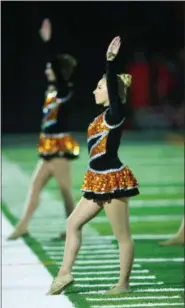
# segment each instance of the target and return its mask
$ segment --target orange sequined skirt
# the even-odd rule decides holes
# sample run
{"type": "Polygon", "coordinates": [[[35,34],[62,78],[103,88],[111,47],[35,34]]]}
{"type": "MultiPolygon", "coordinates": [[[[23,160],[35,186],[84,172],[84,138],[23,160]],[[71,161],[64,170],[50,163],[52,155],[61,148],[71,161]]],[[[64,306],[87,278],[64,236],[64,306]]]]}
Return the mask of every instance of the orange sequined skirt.
{"type": "Polygon", "coordinates": [[[61,134],[53,136],[49,136],[42,134],[40,134],[38,148],[38,152],[40,157],[48,159],[50,158],[59,157],[64,157],[68,159],[73,159],[79,157],[80,148],[78,144],[72,137],[70,134],[61,134]]]}
{"type": "Polygon", "coordinates": [[[124,167],[123,169],[116,171],[105,173],[101,173],[94,171],[88,170],[85,175],[83,184],[81,189],[84,193],[84,197],[88,199],[106,200],[108,199],[134,196],[139,194],[138,184],[137,180],[130,169],[128,167],[124,167]]]}

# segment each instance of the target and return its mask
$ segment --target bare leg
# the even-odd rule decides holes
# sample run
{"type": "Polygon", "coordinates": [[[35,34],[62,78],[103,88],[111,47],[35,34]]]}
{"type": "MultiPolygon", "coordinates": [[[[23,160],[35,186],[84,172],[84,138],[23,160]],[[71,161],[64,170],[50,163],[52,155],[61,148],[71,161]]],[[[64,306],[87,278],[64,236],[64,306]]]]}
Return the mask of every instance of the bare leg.
{"type": "Polygon", "coordinates": [[[107,216],[110,222],[113,232],[117,239],[119,244],[120,262],[120,274],[119,281],[117,285],[118,287],[125,288],[127,291],[129,287],[129,279],[133,263],[134,255],[134,244],[131,235],[129,223],[129,204],[128,199],[124,199],[114,199],[109,203],[105,203],[104,208],[107,216]]]}
{"type": "Polygon", "coordinates": [[[70,216],[67,221],[67,233],[64,252],[63,263],[58,273],[58,275],[53,282],[47,294],[50,295],[57,295],[61,293],[66,287],[72,283],[74,279],[71,274],[72,268],[80,248],[82,239],[82,226],[94,217],[100,212],[102,208],[97,204],[91,200],[89,200],[82,198],[70,216]]]}
{"type": "Polygon", "coordinates": [[[74,209],[74,202],[72,194],[71,181],[71,172],[70,168],[71,163],[67,159],[61,158],[56,158],[52,160],[52,168],[53,174],[55,177],[57,181],[61,191],[62,196],[64,200],[65,209],[66,213],[66,218],[68,218],[74,209]]]}
{"type": "Polygon", "coordinates": [[[160,246],[164,246],[179,245],[184,245],[185,243],[184,235],[185,231],[185,224],[184,217],[183,217],[180,227],[175,235],[171,238],[170,239],[159,243],[160,246]]]}
{"type": "Polygon", "coordinates": [[[51,171],[49,166],[49,162],[41,160],[42,161],[39,161],[33,174],[32,182],[31,184],[30,191],[29,191],[25,206],[25,211],[22,217],[16,227],[14,232],[10,235],[8,239],[16,239],[23,235],[27,232],[28,224],[31,218],[37,207],[39,200],[39,196],[42,189],[47,182],[51,176],[51,171]]]}
{"type": "Polygon", "coordinates": [[[67,227],[66,232],[67,232],[64,252],[63,263],[59,271],[58,276],[62,276],[71,273],[73,264],[79,251],[81,245],[82,235],[82,226],[85,224],[98,214],[102,209],[99,205],[93,201],[82,198],[79,202],[70,216],[67,221],[67,227]]]}

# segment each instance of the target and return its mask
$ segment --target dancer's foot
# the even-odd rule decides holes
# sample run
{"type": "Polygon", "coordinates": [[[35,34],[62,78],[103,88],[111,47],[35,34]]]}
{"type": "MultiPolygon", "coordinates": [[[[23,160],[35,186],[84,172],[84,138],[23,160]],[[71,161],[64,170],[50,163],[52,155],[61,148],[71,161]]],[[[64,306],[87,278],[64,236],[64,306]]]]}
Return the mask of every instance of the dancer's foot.
{"type": "Polygon", "coordinates": [[[19,225],[18,224],[15,228],[15,230],[9,235],[7,239],[10,240],[15,240],[21,237],[29,236],[28,235],[28,231],[27,227],[19,225]]]}
{"type": "Polygon", "coordinates": [[[126,293],[130,293],[132,291],[127,287],[122,287],[118,285],[113,286],[110,290],[109,290],[104,293],[106,295],[117,295],[126,293]]]}
{"type": "Polygon", "coordinates": [[[185,244],[184,237],[178,236],[174,236],[174,237],[170,239],[159,243],[160,246],[168,246],[179,245],[183,245],[185,244]]]}
{"type": "Polygon", "coordinates": [[[48,291],[47,295],[57,295],[61,294],[63,290],[73,283],[74,280],[71,274],[67,274],[63,276],[59,276],[55,278],[51,286],[49,291],[48,291]]]}

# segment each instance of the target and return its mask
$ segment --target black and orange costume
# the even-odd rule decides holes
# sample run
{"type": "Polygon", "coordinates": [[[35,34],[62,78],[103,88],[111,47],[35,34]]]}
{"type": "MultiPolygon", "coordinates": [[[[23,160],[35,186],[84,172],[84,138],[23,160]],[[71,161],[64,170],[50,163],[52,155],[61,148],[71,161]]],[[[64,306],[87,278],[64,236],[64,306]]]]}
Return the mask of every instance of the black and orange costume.
{"type": "Polygon", "coordinates": [[[48,86],[45,95],[45,99],[43,107],[43,115],[41,125],[41,131],[39,140],[38,149],[39,156],[45,159],[50,159],[56,157],[63,157],[67,159],[73,159],[79,157],[80,148],[76,140],[74,140],[69,132],[68,119],[68,105],[71,98],[73,94],[73,84],[69,81],[65,80],[62,76],[61,69],[62,71],[61,63],[60,59],[56,56],[51,54],[51,48],[47,47],[47,59],[47,63],[52,69],[56,77],[56,81],[52,82],[48,82],[48,86]]]}
{"type": "MultiPolygon", "coordinates": [[[[104,112],[94,119],[94,121],[88,126],[88,150],[90,158],[89,161],[89,167],[85,175],[82,187],[82,192],[84,192],[84,197],[88,199],[101,200],[105,201],[113,198],[130,197],[139,194],[138,183],[132,172],[125,164],[121,162],[118,156],[118,150],[120,143],[122,131],[122,125],[124,122],[126,115],[126,104],[123,104],[119,96],[118,89],[118,83],[115,65],[115,61],[107,61],[107,72],[106,74],[109,99],[109,107],[104,112]]],[[[127,87],[129,87],[131,82],[131,75],[124,75],[125,93],[125,101],[126,97],[127,87]]]]}

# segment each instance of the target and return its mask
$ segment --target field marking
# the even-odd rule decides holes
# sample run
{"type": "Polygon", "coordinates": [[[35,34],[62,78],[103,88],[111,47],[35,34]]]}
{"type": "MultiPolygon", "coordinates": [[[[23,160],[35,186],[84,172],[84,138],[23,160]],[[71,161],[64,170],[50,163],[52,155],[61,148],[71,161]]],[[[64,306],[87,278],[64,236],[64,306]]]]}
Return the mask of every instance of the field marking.
{"type": "MultiPolygon", "coordinates": [[[[76,283],[78,284],[75,283],[76,288],[77,287],[88,288],[93,288],[108,287],[112,287],[112,284],[107,283],[107,284],[80,284],[76,283]]],[[[162,285],[165,283],[160,281],[158,282],[132,282],[131,281],[130,286],[139,286],[144,285],[142,286],[146,285],[144,286],[149,285],[162,285]]]]}
{"type": "MultiPolygon", "coordinates": [[[[80,265],[91,264],[112,264],[111,266],[111,268],[113,264],[119,264],[119,260],[102,260],[104,261],[100,260],[86,260],[82,259],[84,260],[79,260],[75,261],[75,264],[79,265],[82,264],[80,265]]],[[[57,262],[57,264],[61,264],[61,262],[57,262]]],[[[103,268],[103,266],[100,267],[103,268]]]]}
{"type": "MultiPolygon", "coordinates": [[[[118,274],[119,276],[120,272],[119,270],[112,270],[114,271],[110,270],[112,271],[107,271],[89,272],[90,271],[86,272],[81,272],[73,271],[72,273],[77,276],[89,276],[93,275],[94,276],[101,275],[105,275],[118,274]]],[[[144,274],[149,273],[149,270],[145,269],[141,270],[132,270],[131,273],[134,274],[144,274]]],[[[144,276],[139,276],[142,277],[144,276]]]]}
{"type": "MultiPolygon", "coordinates": [[[[114,259],[119,256],[119,251],[117,251],[117,254],[109,254],[101,255],[97,254],[91,255],[92,254],[86,255],[88,254],[80,255],[80,253],[77,257],[77,262],[81,261],[82,259],[84,262],[84,264],[89,262],[96,263],[104,262],[105,256],[109,259],[110,263],[112,262],[116,263],[120,261],[114,259]]],[[[183,262],[184,260],[184,258],[135,258],[135,262],[183,262]]],[[[55,260],[59,260],[61,256],[61,254],[56,254],[48,252],[48,255],[53,257],[52,258],[55,260]]]]}
{"type": "MultiPolygon", "coordinates": [[[[102,240],[104,240],[104,242],[110,240],[110,241],[115,240],[116,242],[115,236],[111,235],[107,235],[103,236],[100,235],[99,237],[95,236],[89,236],[87,241],[83,241],[86,246],[83,245],[82,247],[86,248],[89,247],[94,248],[98,246],[98,245],[102,245],[108,248],[108,245],[110,248],[109,242],[106,243],[108,244],[102,244],[102,240]],[[96,242],[97,244],[96,246],[95,244],[96,242]],[[92,242],[93,244],[91,244],[92,242]]],[[[133,237],[133,239],[139,239],[137,240],[144,239],[149,239],[153,240],[158,239],[167,239],[174,235],[172,234],[135,234],[131,237],[133,237]]],[[[52,247],[54,247],[53,245],[52,247]]]]}
{"type": "MultiPolygon", "coordinates": [[[[63,295],[59,298],[52,299],[45,296],[45,295],[52,281],[52,276],[48,272],[44,266],[36,268],[28,267],[22,269],[14,267],[2,267],[2,306],[8,308],[41,308],[39,307],[50,308],[52,304],[56,308],[62,307],[69,308],[74,308],[73,304],[68,300],[67,296],[63,295]]],[[[25,260],[31,263],[34,262],[39,262],[36,256],[26,244],[22,241],[24,240],[20,239],[16,242],[18,244],[16,249],[19,249],[19,243],[23,244],[22,245],[22,254],[17,255],[12,253],[11,249],[3,248],[2,257],[2,263],[6,262],[10,258],[13,265],[18,261],[25,260]]],[[[4,216],[2,214],[2,228],[3,234],[9,235],[10,232],[12,232],[13,228],[4,216]]],[[[10,248],[12,243],[9,243],[10,248]]]]}
{"type": "Polygon", "coordinates": [[[130,205],[130,207],[154,207],[158,206],[162,207],[171,206],[184,206],[184,199],[182,198],[178,199],[174,199],[176,200],[169,199],[165,199],[149,200],[131,200],[130,205]]]}
{"type": "Polygon", "coordinates": [[[177,295],[171,296],[156,296],[158,297],[150,296],[144,296],[132,297],[134,296],[130,297],[119,297],[115,298],[117,297],[110,298],[112,297],[98,298],[88,298],[87,296],[86,300],[92,302],[97,301],[101,302],[105,301],[109,302],[107,301],[126,301],[141,300],[146,299],[146,300],[150,299],[154,300],[169,299],[177,299],[181,298],[181,297],[177,295]]]}
{"type": "MultiPolygon", "coordinates": [[[[161,215],[143,216],[141,217],[137,216],[133,216],[131,215],[129,219],[131,223],[132,222],[154,222],[158,221],[162,222],[169,221],[180,221],[182,219],[182,215],[161,215]]],[[[95,223],[100,223],[105,222],[109,223],[109,222],[106,216],[97,216],[99,217],[95,217],[93,221],[95,223]]]]}
{"type": "MultiPolygon", "coordinates": [[[[143,195],[148,196],[152,194],[174,194],[179,193],[183,194],[184,190],[183,186],[181,187],[176,187],[172,186],[170,187],[166,186],[156,187],[142,187],[142,184],[140,184],[140,188],[139,189],[142,194],[143,195]]],[[[182,182],[183,184],[183,180],[182,178],[182,182]]],[[[167,179],[170,180],[170,179],[171,178],[167,179]]]]}
{"type": "MultiPolygon", "coordinates": [[[[184,262],[184,258],[135,258],[135,262],[144,263],[148,263],[169,262],[184,262]]],[[[97,264],[101,263],[106,264],[119,264],[119,259],[115,260],[116,259],[110,260],[97,259],[95,260],[87,260],[85,259],[81,260],[77,259],[79,260],[75,261],[75,264],[93,264],[97,264]]],[[[60,258],[54,258],[58,260],[60,258]]],[[[59,264],[61,263],[60,261],[59,264]]],[[[101,268],[103,268],[102,266],[101,268]]]]}
{"type": "MultiPolygon", "coordinates": [[[[167,215],[148,215],[144,216],[134,215],[130,215],[129,219],[131,223],[132,222],[148,222],[165,221],[170,221],[168,220],[175,221],[179,221],[182,219],[182,215],[181,214],[177,215],[169,215],[165,214],[167,215]]],[[[105,216],[98,216],[94,218],[92,222],[99,223],[105,222],[109,223],[108,218],[105,216]]],[[[35,221],[33,225],[34,225],[35,229],[38,228],[38,223],[40,223],[39,225],[41,226],[45,224],[47,220],[51,220],[51,217],[46,218],[45,216],[43,220],[43,222],[42,219],[43,218],[39,218],[42,222],[43,223],[39,222],[37,217],[37,221],[35,221]]],[[[60,219],[57,215],[57,217],[52,217],[53,220],[48,227],[49,230],[50,228],[51,232],[55,226],[55,220],[60,219]]]]}
{"type": "MultiPolygon", "coordinates": [[[[85,265],[74,265],[73,268],[75,270],[79,270],[83,269],[88,270],[94,269],[92,270],[97,269],[108,269],[112,268],[111,269],[115,268],[117,269],[119,268],[119,264],[115,265],[111,263],[113,265],[109,266],[111,265],[89,265],[91,266],[87,265],[89,266],[85,265]]],[[[141,268],[141,265],[139,264],[133,264],[133,268],[141,268]]],[[[61,262],[56,262],[57,265],[61,265],[61,262]]],[[[80,263],[83,264],[83,263],[84,262],[80,263]]]]}
{"type": "MultiPolygon", "coordinates": [[[[184,289],[182,288],[149,288],[147,289],[141,289],[133,290],[135,291],[131,294],[138,293],[159,293],[176,292],[182,292],[180,291],[184,292],[184,289]]],[[[102,293],[106,290],[102,290],[100,291],[83,291],[78,294],[104,294],[102,293]]]]}
{"type": "MultiPolygon", "coordinates": [[[[75,278],[75,281],[99,281],[97,280],[103,281],[107,281],[105,280],[109,281],[113,280],[113,281],[118,279],[118,276],[114,276],[108,277],[104,276],[98,277],[88,277],[88,273],[86,277],[75,278]]],[[[153,280],[157,278],[153,275],[145,276],[132,276],[131,274],[130,280],[153,280]]]]}
{"type": "MultiPolygon", "coordinates": [[[[153,307],[166,307],[168,308],[170,306],[175,306],[175,308],[178,306],[184,306],[184,303],[154,303],[150,302],[152,303],[138,304],[124,304],[124,308],[138,308],[136,307],[140,308],[153,307]]],[[[102,305],[100,306],[96,305],[92,305],[91,308],[123,308],[123,306],[121,305],[113,305],[115,306],[109,305],[102,305]]]]}

